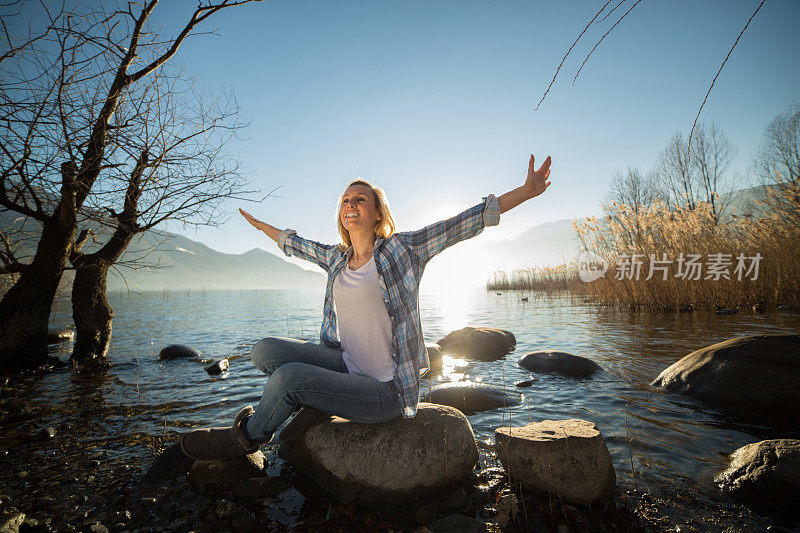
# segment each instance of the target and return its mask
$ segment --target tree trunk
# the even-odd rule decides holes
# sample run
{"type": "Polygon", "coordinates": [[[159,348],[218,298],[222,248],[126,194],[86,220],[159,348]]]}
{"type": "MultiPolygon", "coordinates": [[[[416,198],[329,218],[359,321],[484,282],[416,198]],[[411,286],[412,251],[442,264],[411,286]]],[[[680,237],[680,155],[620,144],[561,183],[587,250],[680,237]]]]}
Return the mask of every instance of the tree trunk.
{"type": "Polygon", "coordinates": [[[75,227],[72,223],[65,226],[57,217],[44,223],[36,254],[32,262],[21,274],[19,279],[9,290],[0,302],[0,365],[4,368],[32,368],[48,360],[47,333],[52,304],[68,258],[75,232],[75,227]]]}
{"type": "Polygon", "coordinates": [[[112,328],[113,310],[107,302],[107,273],[110,265],[102,259],[81,261],[80,267],[76,265],[76,275],[73,283],[72,294],[73,317],[77,332],[77,336],[71,359],[80,361],[97,360],[106,356],[110,343],[112,328]]]}

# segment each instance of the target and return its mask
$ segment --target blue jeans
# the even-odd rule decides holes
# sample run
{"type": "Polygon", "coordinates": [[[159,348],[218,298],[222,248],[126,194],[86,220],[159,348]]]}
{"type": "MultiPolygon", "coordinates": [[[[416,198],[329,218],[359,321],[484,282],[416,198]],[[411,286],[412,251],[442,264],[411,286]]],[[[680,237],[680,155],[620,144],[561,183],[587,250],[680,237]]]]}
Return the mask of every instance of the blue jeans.
{"type": "Polygon", "coordinates": [[[381,382],[374,378],[361,375],[349,374],[342,356],[342,350],[306,341],[280,337],[268,337],[255,344],[250,352],[254,366],[269,376],[262,395],[254,414],[247,419],[245,430],[251,438],[269,440],[281,424],[289,418],[294,411],[306,405],[355,422],[374,423],[386,421],[401,415],[402,411],[398,390],[394,381],[381,382]]]}

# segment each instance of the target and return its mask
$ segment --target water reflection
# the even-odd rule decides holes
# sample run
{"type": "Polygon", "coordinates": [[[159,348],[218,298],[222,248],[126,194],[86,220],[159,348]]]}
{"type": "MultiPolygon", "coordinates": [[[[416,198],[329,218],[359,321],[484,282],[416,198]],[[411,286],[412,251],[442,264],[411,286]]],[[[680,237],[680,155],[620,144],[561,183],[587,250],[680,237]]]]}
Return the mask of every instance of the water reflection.
{"type": "MultiPolygon", "coordinates": [[[[544,297],[540,295],[487,292],[478,290],[422,293],[420,306],[426,342],[435,342],[452,330],[468,325],[508,329],[517,336],[517,350],[496,361],[470,361],[446,355],[420,385],[423,393],[438,382],[469,380],[497,385],[524,395],[520,405],[469,415],[482,452],[481,463],[492,465],[493,430],[500,425],[520,425],[546,419],[583,418],[596,423],[607,441],[621,490],[633,489],[635,476],[638,487],[675,503],[669,511],[678,523],[686,517],[704,519],[720,508],[729,509],[734,505],[719,494],[712,482],[713,475],[726,464],[724,454],[761,438],[799,437],[797,426],[743,417],[741,413],[715,409],[691,398],[662,392],[648,385],[665,367],[698,348],[738,335],[800,331],[800,314],[784,313],[718,316],[699,312],[679,314],[631,313],[593,307],[572,297],[544,297]],[[588,357],[604,369],[587,379],[574,379],[552,374],[532,374],[515,363],[523,354],[536,350],[560,350],[588,357]],[[514,382],[531,379],[531,387],[516,388],[514,382]]],[[[112,370],[96,376],[73,375],[70,371],[55,372],[40,379],[26,411],[41,424],[82,424],[92,429],[86,447],[118,450],[164,433],[173,435],[188,427],[227,424],[244,404],[258,402],[266,379],[249,361],[249,347],[265,336],[289,336],[318,341],[324,289],[313,289],[193,293],[176,295],[112,295],[110,299],[115,311],[114,334],[111,348],[112,370]],[[172,343],[190,344],[204,353],[203,360],[158,361],[159,348],[172,343]],[[228,376],[209,376],[203,369],[209,360],[228,357],[230,364],[228,376]]],[[[62,302],[53,324],[54,328],[70,325],[69,306],[62,302]]],[[[64,360],[70,351],[64,345],[53,352],[64,360]]],[[[763,520],[754,514],[750,526],[763,520]]]]}

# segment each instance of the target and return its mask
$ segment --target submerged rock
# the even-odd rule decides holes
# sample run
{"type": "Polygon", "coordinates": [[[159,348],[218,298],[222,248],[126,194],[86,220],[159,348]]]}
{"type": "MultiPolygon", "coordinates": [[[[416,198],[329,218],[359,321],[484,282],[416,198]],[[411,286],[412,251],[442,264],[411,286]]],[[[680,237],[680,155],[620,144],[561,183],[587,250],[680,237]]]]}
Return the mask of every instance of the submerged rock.
{"type": "Polygon", "coordinates": [[[598,364],[587,358],[560,351],[534,351],[526,354],[519,359],[518,365],[532,372],[543,373],[555,372],[569,377],[580,378],[587,377],[602,369],[598,364]]]}
{"type": "Polygon", "coordinates": [[[651,384],[667,390],[692,396],[715,406],[754,412],[771,417],[784,417],[790,419],[800,419],[800,377],[800,335],[781,334],[744,336],[725,341],[694,351],[663,371],[651,384]]]}
{"type": "Polygon", "coordinates": [[[75,331],[68,329],[55,329],[48,329],[47,338],[47,342],[50,344],[69,341],[73,340],[75,335],[75,331]]]}
{"type": "Polygon", "coordinates": [[[495,360],[512,351],[516,344],[515,336],[511,332],[506,330],[478,327],[466,327],[449,333],[437,343],[445,353],[451,353],[480,360],[495,360]]]}
{"type": "Polygon", "coordinates": [[[362,424],[335,417],[328,421],[312,426],[299,438],[280,444],[279,456],[300,468],[343,503],[356,502],[384,505],[397,504],[447,488],[470,475],[478,460],[478,453],[471,426],[465,416],[454,408],[434,404],[420,403],[415,417],[410,419],[399,417],[387,422],[375,424],[362,424]]]}
{"type": "Polygon", "coordinates": [[[223,373],[228,371],[229,367],[229,359],[223,359],[213,363],[205,368],[206,372],[211,375],[219,375],[223,373]]]}
{"type": "Polygon", "coordinates": [[[454,407],[467,414],[501,408],[521,403],[522,395],[512,390],[506,391],[502,387],[466,381],[467,382],[457,382],[445,383],[434,386],[430,391],[424,394],[423,399],[427,402],[454,407]]]}
{"type": "Polygon", "coordinates": [[[265,475],[264,469],[265,457],[260,450],[245,456],[233,458],[196,460],[189,471],[188,478],[191,484],[201,491],[214,488],[229,489],[240,482],[259,476],[265,475]]]}
{"type": "Polygon", "coordinates": [[[581,505],[611,499],[614,492],[616,477],[610,455],[602,436],[593,422],[577,419],[563,420],[547,420],[531,423],[522,427],[502,427],[495,430],[495,447],[501,463],[509,475],[533,489],[581,505]]]}
{"type": "Polygon", "coordinates": [[[800,440],[792,439],[773,439],[749,444],[738,449],[730,456],[731,461],[727,468],[716,476],[715,480],[722,490],[738,501],[752,506],[769,508],[777,511],[797,512],[797,503],[800,498],[800,440]]]}
{"type": "Polygon", "coordinates": [[[161,359],[187,358],[196,357],[201,357],[203,353],[187,345],[179,344],[165,346],[160,352],[158,357],[161,359]]]}

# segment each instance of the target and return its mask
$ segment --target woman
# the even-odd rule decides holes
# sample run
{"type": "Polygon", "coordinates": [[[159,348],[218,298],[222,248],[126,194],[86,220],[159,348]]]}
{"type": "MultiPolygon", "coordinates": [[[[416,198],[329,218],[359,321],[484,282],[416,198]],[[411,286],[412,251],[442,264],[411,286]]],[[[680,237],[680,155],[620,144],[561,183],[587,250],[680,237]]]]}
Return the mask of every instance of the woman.
{"type": "MultiPolygon", "coordinates": [[[[389,420],[398,416],[413,418],[417,408],[420,375],[429,367],[419,316],[418,289],[422,274],[428,261],[445,248],[479,234],[485,226],[498,225],[500,214],[544,192],[549,185],[550,156],[537,171],[531,154],[525,184],[497,198],[491,194],[480,203],[453,217],[416,231],[395,233],[395,225],[382,191],[361,180],[352,182],[340,198],[337,221],[342,244],[326,245],[299,237],[294,229],[280,230],[239,209],[249,223],[272,238],[286,255],[294,255],[317,264],[328,273],[320,344],[277,337],[263,339],[253,347],[251,354],[254,365],[270,376],[256,410],[249,405],[239,413],[230,427],[193,430],[183,436],[180,443],[182,454],[191,458],[230,457],[253,452],[270,439],[279,426],[297,409],[305,406],[292,422],[296,433],[314,421],[314,413],[333,414],[356,422],[373,423],[389,420]]],[[[280,438],[286,440],[286,427],[280,438]]]]}

